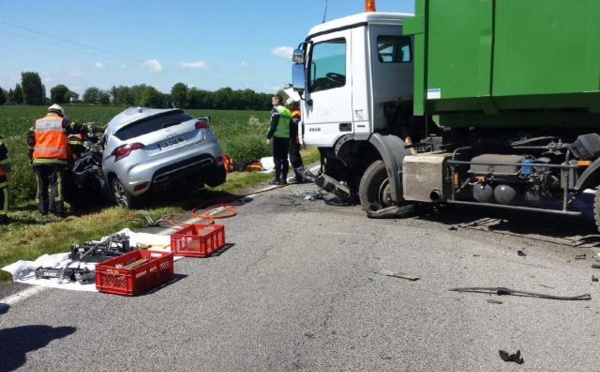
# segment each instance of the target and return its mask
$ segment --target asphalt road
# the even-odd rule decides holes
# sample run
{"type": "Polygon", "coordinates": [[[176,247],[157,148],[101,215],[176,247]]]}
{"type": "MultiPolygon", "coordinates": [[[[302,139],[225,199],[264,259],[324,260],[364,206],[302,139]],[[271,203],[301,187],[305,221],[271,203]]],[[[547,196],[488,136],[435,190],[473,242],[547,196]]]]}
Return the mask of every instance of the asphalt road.
{"type": "MultiPolygon", "coordinates": [[[[175,280],[161,288],[138,297],[49,289],[2,309],[0,317],[0,371],[54,371],[58,370],[101,371],[588,371],[600,370],[598,351],[600,332],[600,283],[591,281],[592,275],[600,276],[600,270],[591,268],[597,239],[583,222],[525,216],[515,219],[487,220],[471,212],[453,211],[405,220],[368,220],[358,206],[339,206],[334,199],[305,198],[316,193],[314,185],[292,185],[257,195],[237,209],[237,216],[224,220],[227,249],[208,259],[186,258],[175,262],[175,280]],[[591,301],[562,301],[528,297],[452,292],[451,287],[498,287],[563,296],[591,294],[591,301]],[[512,353],[520,350],[524,363],[505,362],[499,357],[499,349],[512,353]],[[414,281],[384,275],[385,270],[417,276],[421,279],[414,281]]],[[[4,294],[27,286],[5,286],[4,294]]]]}

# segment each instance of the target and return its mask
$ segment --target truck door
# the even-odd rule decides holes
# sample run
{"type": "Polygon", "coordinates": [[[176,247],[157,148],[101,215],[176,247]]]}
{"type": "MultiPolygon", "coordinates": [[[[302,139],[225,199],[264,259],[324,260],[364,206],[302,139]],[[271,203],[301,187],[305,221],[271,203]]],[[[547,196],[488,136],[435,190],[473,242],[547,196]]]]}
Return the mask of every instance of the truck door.
{"type": "MultiPolygon", "coordinates": [[[[371,27],[370,40],[371,57],[370,66],[370,85],[369,90],[372,101],[370,106],[372,115],[371,120],[373,124],[372,132],[387,131],[388,125],[384,113],[384,103],[406,101],[412,102],[413,90],[413,66],[411,42],[411,38],[401,34],[401,27],[388,25],[375,25],[371,27]]],[[[355,101],[361,101],[354,97],[355,101]]]]}
{"type": "Polygon", "coordinates": [[[339,137],[345,134],[353,133],[352,113],[351,34],[351,30],[343,30],[314,38],[309,46],[309,51],[306,69],[308,73],[305,99],[307,100],[306,110],[302,113],[305,129],[304,137],[306,143],[323,147],[331,147],[339,137]]]}

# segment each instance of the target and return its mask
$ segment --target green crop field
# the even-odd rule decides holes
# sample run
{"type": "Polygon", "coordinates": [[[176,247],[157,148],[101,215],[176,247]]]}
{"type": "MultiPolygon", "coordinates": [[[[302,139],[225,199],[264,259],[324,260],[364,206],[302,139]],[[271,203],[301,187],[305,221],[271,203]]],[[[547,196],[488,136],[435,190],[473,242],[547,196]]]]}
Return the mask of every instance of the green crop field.
{"type": "MultiPolygon", "coordinates": [[[[211,124],[224,152],[236,160],[258,159],[270,155],[270,150],[264,140],[268,127],[270,111],[235,111],[213,110],[186,110],[191,114],[197,116],[210,116],[211,124]]],[[[0,106],[0,133],[9,151],[9,156],[13,169],[13,179],[10,185],[10,191],[11,204],[16,205],[23,204],[35,198],[35,178],[32,170],[28,163],[26,137],[27,133],[36,119],[45,115],[47,107],[41,106],[0,106]]],[[[105,124],[115,115],[122,111],[126,107],[98,106],[75,106],[65,105],[65,110],[68,116],[75,122],[93,122],[99,124],[105,124]]]]}

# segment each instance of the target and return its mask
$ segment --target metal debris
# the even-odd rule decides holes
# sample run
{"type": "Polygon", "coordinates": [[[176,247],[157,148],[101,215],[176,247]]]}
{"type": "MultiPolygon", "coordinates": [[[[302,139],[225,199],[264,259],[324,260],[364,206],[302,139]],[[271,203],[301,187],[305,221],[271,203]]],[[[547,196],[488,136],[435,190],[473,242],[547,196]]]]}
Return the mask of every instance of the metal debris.
{"type": "Polygon", "coordinates": [[[405,279],[412,281],[416,281],[420,279],[420,277],[408,274],[401,272],[393,272],[388,270],[382,269],[384,270],[381,270],[380,274],[388,276],[400,278],[405,279]]]}
{"type": "Polygon", "coordinates": [[[559,296],[543,294],[539,293],[514,290],[504,287],[469,287],[465,288],[453,288],[448,290],[452,291],[461,292],[485,293],[489,294],[506,295],[511,295],[525,297],[530,297],[547,299],[562,300],[591,300],[591,295],[587,294],[576,296],[559,296]]]}
{"type": "Polygon", "coordinates": [[[514,362],[518,364],[521,364],[525,362],[521,356],[520,350],[518,350],[513,354],[509,354],[508,352],[501,350],[499,350],[499,354],[503,361],[508,362],[514,362]]]}

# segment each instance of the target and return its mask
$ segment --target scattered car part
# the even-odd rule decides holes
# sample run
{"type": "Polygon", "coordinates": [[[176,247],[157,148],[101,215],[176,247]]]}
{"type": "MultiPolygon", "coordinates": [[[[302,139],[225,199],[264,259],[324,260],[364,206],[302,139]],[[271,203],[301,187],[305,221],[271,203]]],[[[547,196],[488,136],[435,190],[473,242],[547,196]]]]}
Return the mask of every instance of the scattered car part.
{"type": "Polygon", "coordinates": [[[529,297],[534,297],[539,298],[561,300],[591,300],[591,295],[587,294],[576,296],[557,296],[537,293],[533,292],[529,292],[514,290],[504,287],[468,287],[466,288],[455,288],[449,289],[450,291],[463,292],[486,293],[490,294],[505,295],[511,295],[529,297]]]}
{"type": "Polygon", "coordinates": [[[129,252],[133,249],[130,245],[129,235],[125,234],[114,234],[101,241],[89,241],[82,244],[71,244],[71,251],[69,258],[75,261],[86,262],[101,262],[109,258],[129,252]]]}
{"type": "Polygon", "coordinates": [[[514,362],[518,364],[521,364],[525,362],[521,356],[520,350],[518,350],[513,354],[509,354],[508,352],[501,350],[499,350],[499,354],[503,361],[508,362],[514,362]]]}

